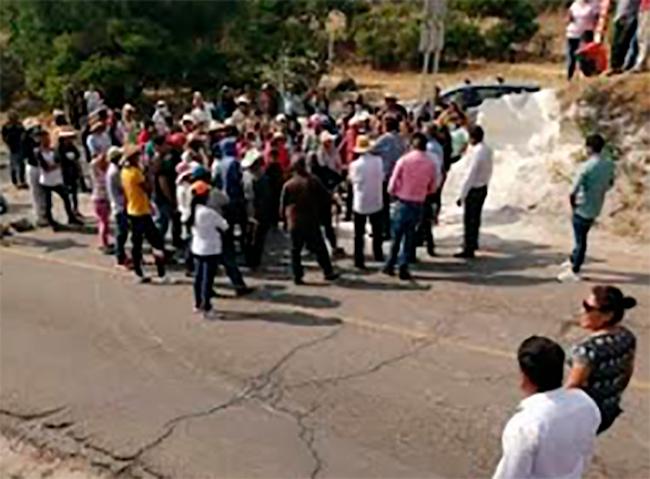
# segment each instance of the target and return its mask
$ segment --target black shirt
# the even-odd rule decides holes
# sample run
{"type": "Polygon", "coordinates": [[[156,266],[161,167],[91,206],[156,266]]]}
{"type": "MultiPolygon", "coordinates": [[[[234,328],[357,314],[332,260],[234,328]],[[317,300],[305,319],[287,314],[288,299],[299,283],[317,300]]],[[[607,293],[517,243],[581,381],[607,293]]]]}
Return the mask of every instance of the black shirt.
{"type": "Polygon", "coordinates": [[[2,139],[7,145],[9,149],[10,153],[14,154],[22,152],[22,145],[23,137],[25,130],[21,123],[16,123],[14,124],[5,124],[2,128],[2,139]]]}

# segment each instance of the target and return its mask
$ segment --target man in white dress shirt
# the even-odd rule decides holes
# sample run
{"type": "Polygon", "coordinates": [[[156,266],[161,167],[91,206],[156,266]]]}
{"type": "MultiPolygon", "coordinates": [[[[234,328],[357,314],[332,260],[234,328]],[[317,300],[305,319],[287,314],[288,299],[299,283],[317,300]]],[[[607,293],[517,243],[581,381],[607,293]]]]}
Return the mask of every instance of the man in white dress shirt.
{"type": "Polygon", "coordinates": [[[517,411],[504,428],[502,439],[503,455],[492,479],[580,479],[591,458],[596,434],[602,417],[594,401],[583,391],[577,388],[567,389],[562,386],[565,355],[561,347],[549,338],[532,336],[522,343],[518,351],[518,360],[521,373],[521,389],[527,397],[520,403],[517,411]]]}
{"type": "Polygon", "coordinates": [[[469,129],[470,145],[465,155],[466,160],[469,164],[469,170],[461,191],[460,197],[457,201],[458,206],[464,206],[464,243],[462,251],[453,256],[467,259],[473,258],[478,247],[479,233],[483,206],[488,192],[488,186],[492,175],[493,163],[493,154],[491,148],[484,143],[484,130],[476,124],[469,129]]]}
{"type": "Polygon", "coordinates": [[[384,169],[382,158],[370,152],[372,145],[367,135],[360,135],[357,139],[354,152],[358,157],[349,165],[349,180],[352,184],[353,192],[354,236],[354,248],[355,268],[365,269],[364,251],[366,220],[369,219],[371,225],[373,237],[373,253],[375,261],[383,261],[382,243],[383,215],[383,191],[384,169]]]}

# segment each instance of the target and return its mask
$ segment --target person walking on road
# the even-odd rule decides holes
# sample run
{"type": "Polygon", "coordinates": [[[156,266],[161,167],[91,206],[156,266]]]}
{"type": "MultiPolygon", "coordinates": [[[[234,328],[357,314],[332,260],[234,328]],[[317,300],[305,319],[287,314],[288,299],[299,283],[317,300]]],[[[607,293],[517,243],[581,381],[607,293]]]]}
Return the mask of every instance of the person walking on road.
{"type": "Polygon", "coordinates": [[[25,173],[25,156],[23,150],[23,136],[25,133],[25,129],[19,119],[17,112],[11,110],[8,115],[8,122],[2,128],[2,141],[6,144],[9,151],[10,161],[11,181],[15,188],[22,189],[27,188],[25,173]]]}
{"type": "Polygon", "coordinates": [[[484,143],[484,130],[476,124],[469,129],[470,146],[466,154],[469,165],[469,169],[457,203],[459,207],[464,206],[464,243],[462,251],[453,256],[459,258],[470,259],[474,257],[479,245],[479,237],[483,205],[488,193],[488,186],[493,172],[493,153],[490,147],[484,143]]]}
{"type": "Polygon", "coordinates": [[[624,391],[628,385],[633,372],[636,347],[636,336],[629,330],[620,324],[624,317],[625,311],[636,306],[636,299],[625,296],[619,288],[599,285],[592,288],[590,296],[582,302],[583,312],[579,319],[579,325],[590,334],[573,347],[570,362],[571,368],[566,384],[566,388],[579,388],[586,392],[596,403],[603,419],[598,428],[598,435],[609,428],[623,411],[619,405],[624,391]]]}
{"type": "Polygon", "coordinates": [[[383,215],[383,190],[384,170],[382,159],[370,153],[372,146],[369,139],[366,135],[362,135],[357,138],[357,143],[353,152],[360,156],[349,165],[349,180],[352,184],[353,190],[354,238],[354,265],[360,269],[365,269],[364,247],[367,220],[369,220],[372,228],[372,237],[373,253],[375,261],[383,261],[382,241],[383,215]]]}
{"type": "Polygon", "coordinates": [[[581,280],[580,271],[585,259],[587,247],[587,236],[595,220],[599,215],[602,209],[607,191],[613,186],[615,177],[615,164],[604,151],[605,145],[605,139],[599,134],[594,134],[587,137],[586,144],[588,159],[580,168],[574,182],[572,191],[570,195],[570,202],[573,212],[572,220],[574,235],[574,248],[569,260],[561,266],[566,269],[558,275],[559,282],[576,282],[581,280]]]}
{"type": "Polygon", "coordinates": [[[219,319],[220,315],[216,314],[212,309],[211,299],[213,295],[213,284],[218,266],[222,261],[222,233],[226,231],[228,227],[227,221],[213,209],[206,206],[210,191],[210,185],[202,180],[193,184],[191,188],[193,197],[192,199],[191,212],[188,222],[192,232],[191,249],[195,264],[194,271],[194,311],[202,313],[206,319],[219,319]]]}
{"type": "Polygon", "coordinates": [[[152,189],[139,166],[140,149],[131,145],[127,145],[124,150],[123,156],[125,164],[120,174],[126,205],[126,209],[130,224],[132,237],[132,255],[133,269],[140,283],[151,283],[150,278],[145,275],[142,265],[142,244],[145,237],[152,247],[158,275],[161,283],[170,283],[169,279],[166,277],[164,247],[163,240],[152,218],[149,194],[152,189]]]}
{"type": "Polygon", "coordinates": [[[596,434],[601,417],[597,404],[581,389],[567,389],[562,387],[565,354],[560,345],[545,337],[532,336],[522,342],[517,354],[521,377],[520,387],[526,397],[519,405],[517,411],[505,426],[502,437],[503,454],[492,479],[531,479],[554,478],[579,479],[589,464],[593,451],[596,434]]]}
{"type": "Polygon", "coordinates": [[[336,279],[340,276],[334,272],[329,255],[320,228],[320,217],[317,213],[325,204],[329,204],[329,193],[318,179],[307,172],[305,156],[299,154],[293,158],[293,176],[285,184],[282,191],[280,203],[280,215],[286,219],[291,240],[291,262],[295,285],[304,285],[304,272],[301,261],[302,250],[305,245],[314,253],[326,280],[331,281],[336,279]]]}
{"type": "Polygon", "coordinates": [[[399,253],[399,277],[403,280],[410,280],[409,263],[414,249],[416,229],[421,219],[423,206],[427,196],[435,192],[436,178],[434,163],[426,152],[427,138],[423,133],[418,132],[413,135],[412,142],[413,150],[398,160],[388,184],[388,193],[396,199],[395,211],[392,220],[392,232],[393,238],[389,256],[383,270],[384,274],[394,276],[399,253]]]}

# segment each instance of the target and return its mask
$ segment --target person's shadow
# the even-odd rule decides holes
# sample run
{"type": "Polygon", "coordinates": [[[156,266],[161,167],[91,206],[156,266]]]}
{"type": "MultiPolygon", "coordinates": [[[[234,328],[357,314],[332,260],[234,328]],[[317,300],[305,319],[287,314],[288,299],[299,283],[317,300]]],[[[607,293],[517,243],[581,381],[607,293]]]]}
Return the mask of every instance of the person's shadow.
{"type": "Polygon", "coordinates": [[[341,319],[333,317],[322,317],[302,312],[268,311],[246,312],[224,311],[222,321],[226,322],[249,321],[263,321],[273,323],[280,323],[293,326],[312,327],[328,327],[337,326],[344,323],[341,319]]]}

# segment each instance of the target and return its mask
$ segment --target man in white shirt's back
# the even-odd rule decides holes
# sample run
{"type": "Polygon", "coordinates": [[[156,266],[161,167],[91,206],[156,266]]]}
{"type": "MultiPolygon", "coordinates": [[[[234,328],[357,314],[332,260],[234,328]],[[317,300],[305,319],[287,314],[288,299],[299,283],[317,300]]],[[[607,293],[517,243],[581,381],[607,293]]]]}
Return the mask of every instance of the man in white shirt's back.
{"type": "Polygon", "coordinates": [[[590,460],[598,427],[601,421],[600,413],[594,401],[580,389],[564,389],[562,385],[565,354],[559,345],[548,338],[532,336],[522,343],[518,351],[518,359],[522,377],[521,388],[527,397],[520,403],[517,411],[505,427],[502,438],[503,455],[492,479],[579,479],[590,460]]]}

